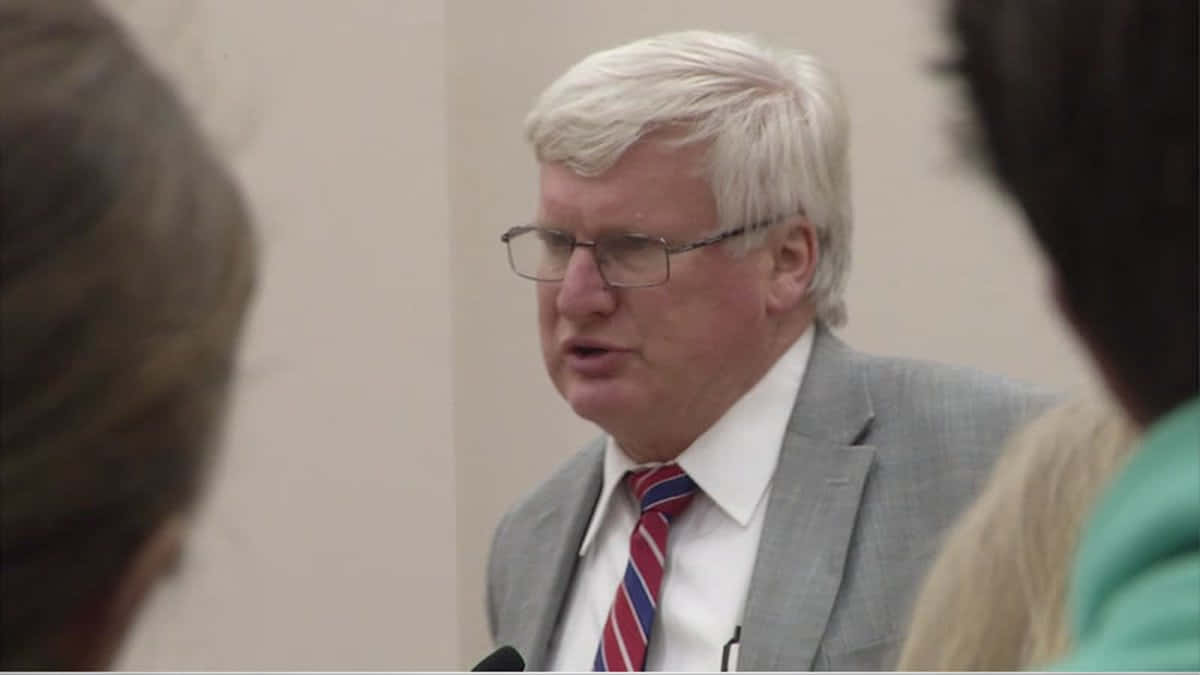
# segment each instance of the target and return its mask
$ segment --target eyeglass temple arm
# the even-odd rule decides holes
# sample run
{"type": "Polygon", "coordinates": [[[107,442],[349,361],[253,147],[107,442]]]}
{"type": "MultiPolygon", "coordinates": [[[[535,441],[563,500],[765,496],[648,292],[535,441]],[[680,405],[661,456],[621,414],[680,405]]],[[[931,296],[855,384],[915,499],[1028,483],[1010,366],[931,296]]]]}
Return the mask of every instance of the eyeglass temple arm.
{"type": "Polygon", "coordinates": [[[500,241],[503,243],[507,243],[513,238],[519,235],[532,230],[537,229],[536,226],[528,225],[518,226],[512,227],[500,235],[500,241]]]}
{"type": "Polygon", "coordinates": [[[711,245],[746,233],[755,230],[775,224],[779,220],[769,219],[738,227],[718,234],[710,237],[676,246],[667,246],[667,252],[673,254],[680,253],[711,245]]]}

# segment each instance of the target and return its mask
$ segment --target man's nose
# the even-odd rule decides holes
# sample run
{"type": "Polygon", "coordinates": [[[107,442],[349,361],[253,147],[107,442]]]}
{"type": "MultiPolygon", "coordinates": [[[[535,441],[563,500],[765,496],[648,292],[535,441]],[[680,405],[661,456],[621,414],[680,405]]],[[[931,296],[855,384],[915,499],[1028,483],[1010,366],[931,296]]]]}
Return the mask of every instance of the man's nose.
{"type": "Polygon", "coordinates": [[[563,279],[560,284],[556,302],[559,313],[568,318],[580,319],[591,315],[611,313],[615,309],[616,301],[615,289],[607,285],[601,273],[594,248],[590,247],[577,246],[572,252],[565,269],[563,279]]]}

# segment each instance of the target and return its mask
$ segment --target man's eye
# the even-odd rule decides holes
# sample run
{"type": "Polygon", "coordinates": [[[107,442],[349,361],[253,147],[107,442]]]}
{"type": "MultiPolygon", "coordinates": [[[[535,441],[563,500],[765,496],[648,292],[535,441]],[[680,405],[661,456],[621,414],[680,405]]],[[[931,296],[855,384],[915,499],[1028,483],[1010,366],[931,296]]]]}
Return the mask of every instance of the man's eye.
{"type": "Polygon", "coordinates": [[[573,242],[571,238],[559,233],[542,231],[538,232],[538,236],[543,245],[548,249],[553,250],[558,250],[571,249],[573,242]]]}
{"type": "Polygon", "coordinates": [[[645,251],[654,247],[658,243],[643,237],[635,237],[627,236],[625,237],[615,237],[604,240],[603,245],[607,252],[613,255],[623,255],[640,253],[645,251]]]}

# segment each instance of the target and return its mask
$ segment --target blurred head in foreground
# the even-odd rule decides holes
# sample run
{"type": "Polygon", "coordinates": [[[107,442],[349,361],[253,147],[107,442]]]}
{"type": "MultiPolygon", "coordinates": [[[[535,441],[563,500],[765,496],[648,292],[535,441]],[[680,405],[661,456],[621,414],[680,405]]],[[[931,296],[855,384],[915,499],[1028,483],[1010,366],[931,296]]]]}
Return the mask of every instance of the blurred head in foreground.
{"type": "Polygon", "coordinates": [[[1132,459],[1100,499],[1081,536],[1068,598],[1074,647],[1054,668],[1071,671],[1114,670],[1200,670],[1200,419],[1200,249],[1198,211],[1198,39],[1200,4],[1193,0],[955,0],[949,22],[958,51],[953,68],[963,78],[991,172],[1021,208],[1048,262],[1053,296],[1115,398],[1143,432],[1132,459]]]}
{"type": "Polygon", "coordinates": [[[953,67],[963,78],[978,125],[980,147],[1000,185],[1018,202],[1049,263],[1055,299],[1093,357],[1111,391],[1139,425],[1147,426],[1200,392],[1200,288],[1198,226],[1197,1],[1189,0],[957,0],[950,16],[958,51],[953,67]]]}
{"type": "Polygon", "coordinates": [[[0,339],[2,402],[0,429],[0,618],[1,668],[106,668],[146,591],[177,556],[183,520],[200,489],[217,442],[243,321],[254,285],[257,254],[253,229],[239,190],[170,86],[146,61],[123,30],[91,2],[0,0],[0,339]]]}

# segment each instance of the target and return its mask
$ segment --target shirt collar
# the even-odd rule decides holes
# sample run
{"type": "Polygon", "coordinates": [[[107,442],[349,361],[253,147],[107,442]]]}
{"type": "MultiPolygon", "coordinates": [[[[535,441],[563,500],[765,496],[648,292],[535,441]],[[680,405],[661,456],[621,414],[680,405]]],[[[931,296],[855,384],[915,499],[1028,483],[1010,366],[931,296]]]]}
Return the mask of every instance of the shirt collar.
{"type": "MultiPolygon", "coordinates": [[[[675,460],[719,508],[743,528],[749,524],[771,481],[776,465],[786,427],[810,357],[814,338],[812,325],[776,362],[761,379],[675,460]]],[[[580,556],[586,554],[609,510],[609,506],[625,474],[635,469],[651,467],[657,464],[637,464],[624,453],[610,434],[606,439],[601,493],[579,551],[580,556]]]]}

